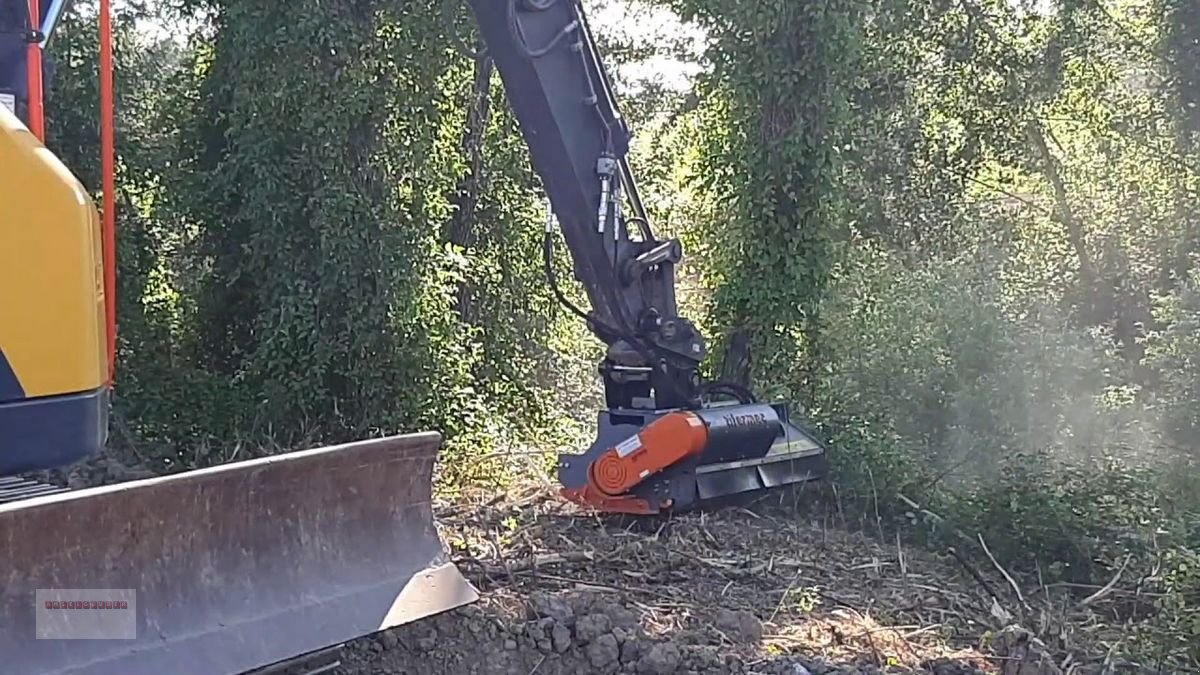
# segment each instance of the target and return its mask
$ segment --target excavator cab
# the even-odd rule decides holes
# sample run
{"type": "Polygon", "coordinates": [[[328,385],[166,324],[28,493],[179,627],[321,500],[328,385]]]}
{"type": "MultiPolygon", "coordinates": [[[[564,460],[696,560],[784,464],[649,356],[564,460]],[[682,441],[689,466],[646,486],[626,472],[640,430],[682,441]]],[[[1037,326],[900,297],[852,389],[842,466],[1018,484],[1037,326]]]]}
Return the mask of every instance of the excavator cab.
{"type": "Polygon", "coordinates": [[[59,0],[0,0],[0,543],[0,653],[4,675],[115,675],[161,673],[220,675],[251,672],[321,652],[349,640],[475,602],[477,594],[445,556],[432,514],[432,476],[442,437],[434,432],[401,435],[302,451],[155,478],[74,491],[38,482],[22,474],[69,466],[104,449],[115,360],[115,258],[114,251],[111,45],[107,0],[101,0],[104,213],[69,168],[43,144],[42,52],[66,3],[59,0]]]}

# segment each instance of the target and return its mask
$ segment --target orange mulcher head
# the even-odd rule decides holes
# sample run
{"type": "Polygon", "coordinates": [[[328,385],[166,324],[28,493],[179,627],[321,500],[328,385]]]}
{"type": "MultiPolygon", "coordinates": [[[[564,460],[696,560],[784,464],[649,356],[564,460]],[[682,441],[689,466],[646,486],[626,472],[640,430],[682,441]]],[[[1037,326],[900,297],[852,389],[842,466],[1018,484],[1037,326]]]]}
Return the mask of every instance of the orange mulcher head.
{"type": "Polygon", "coordinates": [[[720,404],[693,410],[646,411],[636,410],[610,410],[601,412],[598,439],[584,455],[561,455],[559,473],[563,496],[572,501],[608,513],[653,514],[668,510],[688,510],[713,499],[817,479],[826,473],[824,449],[812,434],[789,421],[785,405],[749,404],[720,404]]]}

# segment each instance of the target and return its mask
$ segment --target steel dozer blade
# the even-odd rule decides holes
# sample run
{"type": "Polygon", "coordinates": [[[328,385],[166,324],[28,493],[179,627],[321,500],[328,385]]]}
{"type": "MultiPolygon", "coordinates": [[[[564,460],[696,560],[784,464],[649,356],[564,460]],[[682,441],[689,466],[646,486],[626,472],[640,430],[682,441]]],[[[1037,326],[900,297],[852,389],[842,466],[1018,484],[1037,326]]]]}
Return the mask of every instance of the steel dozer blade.
{"type": "Polygon", "coordinates": [[[246,672],[474,602],[479,596],[445,556],[432,513],[430,480],[442,437],[436,433],[420,433],[301,451],[169,476],[27,499],[0,506],[0,672],[11,675],[220,675],[246,672]],[[130,599],[123,613],[118,603],[104,610],[47,602],[64,603],[130,599]],[[63,639],[98,635],[105,639],[63,639]]]}
{"type": "Polygon", "coordinates": [[[666,511],[685,511],[730,497],[821,479],[828,473],[825,450],[814,434],[790,419],[786,404],[730,403],[720,402],[695,410],[607,410],[600,413],[597,439],[583,455],[559,455],[559,478],[565,498],[603,511],[636,514],[654,514],[666,511]]]}

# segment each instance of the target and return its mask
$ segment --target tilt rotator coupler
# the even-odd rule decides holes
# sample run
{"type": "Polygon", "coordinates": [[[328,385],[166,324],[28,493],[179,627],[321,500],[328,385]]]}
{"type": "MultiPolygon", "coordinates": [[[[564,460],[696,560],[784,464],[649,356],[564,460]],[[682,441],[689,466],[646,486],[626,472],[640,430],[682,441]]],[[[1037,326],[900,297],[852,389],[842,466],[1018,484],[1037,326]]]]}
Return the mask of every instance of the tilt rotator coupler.
{"type": "Polygon", "coordinates": [[[559,477],[565,498],[604,512],[652,515],[666,510],[685,511],[713,499],[820,479],[826,474],[825,450],[810,430],[790,421],[786,404],[716,404],[696,410],[647,411],[631,409],[611,409],[600,413],[597,441],[583,455],[559,455],[559,477]]]}

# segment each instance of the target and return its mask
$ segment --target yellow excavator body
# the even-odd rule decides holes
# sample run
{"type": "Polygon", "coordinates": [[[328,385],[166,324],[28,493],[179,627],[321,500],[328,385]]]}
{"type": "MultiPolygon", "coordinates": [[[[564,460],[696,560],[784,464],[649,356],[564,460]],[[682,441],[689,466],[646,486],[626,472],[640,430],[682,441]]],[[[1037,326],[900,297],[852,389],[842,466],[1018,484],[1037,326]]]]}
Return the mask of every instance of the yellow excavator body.
{"type": "Polygon", "coordinates": [[[26,471],[59,467],[95,452],[104,444],[107,403],[107,367],[103,276],[99,220],[95,206],[78,180],[6,107],[0,106],[0,263],[0,476],[26,471]]]}

